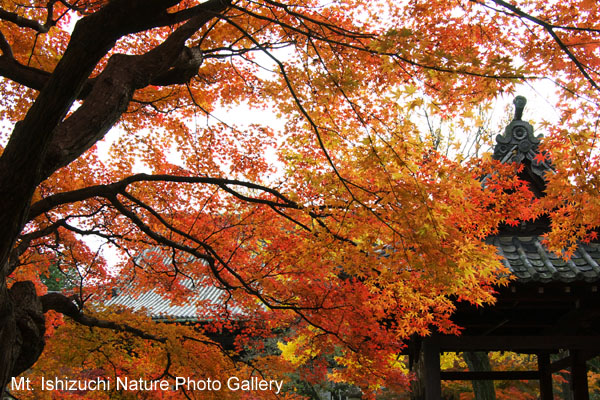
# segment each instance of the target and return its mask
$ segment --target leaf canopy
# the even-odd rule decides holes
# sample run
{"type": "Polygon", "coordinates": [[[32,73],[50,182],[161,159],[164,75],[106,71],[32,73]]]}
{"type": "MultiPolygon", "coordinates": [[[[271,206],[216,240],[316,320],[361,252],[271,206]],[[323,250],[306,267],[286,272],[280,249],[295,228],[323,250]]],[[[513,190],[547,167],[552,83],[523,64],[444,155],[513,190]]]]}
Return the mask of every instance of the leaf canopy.
{"type": "MultiPolygon", "coordinates": [[[[442,1],[397,1],[149,0],[78,1],[0,0],[0,105],[4,126],[0,134],[0,241],[0,316],[10,322],[0,332],[9,347],[18,348],[9,293],[15,282],[32,281],[39,297],[47,292],[43,277],[57,270],[78,272],[79,283],[62,296],[40,297],[46,312],[46,350],[32,371],[66,371],[70,374],[172,378],[176,376],[219,377],[256,371],[277,379],[298,368],[310,380],[330,379],[356,384],[367,394],[407,387],[405,367],[395,360],[411,335],[461,332],[451,319],[455,301],[492,304],[494,288],[510,280],[494,248],[483,241],[503,224],[515,224],[547,214],[553,219],[548,245],[572,253],[578,241],[594,239],[599,217],[597,132],[600,19],[598,2],[584,0],[508,2],[502,0],[442,1]],[[545,115],[530,115],[547,136],[541,148],[556,170],[547,177],[546,197],[537,199],[515,172],[515,167],[459,151],[465,141],[484,147],[498,127],[488,122],[491,108],[527,85],[552,87],[546,98],[559,123],[545,123],[545,115]],[[185,303],[191,292],[179,282],[185,277],[222,288],[229,298],[201,329],[183,325],[153,323],[146,317],[100,306],[116,287],[140,293],[155,289],[177,304],[185,303]],[[257,345],[252,339],[279,336],[281,357],[263,356],[246,365],[209,337],[222,329],[239,331],[237,350],[257,345]],[[152,247],[159,250],[155,261],[142,263],[138,256],[152,247]],[[245,310],[245,320],[233,321],[227,308],[234,305],[245,310]],[[438,130],[431,121],[444,121],[438,130]]],[[[5,357],[0,383],[27,369],[39,357],[18,349],[5,357]]]]}

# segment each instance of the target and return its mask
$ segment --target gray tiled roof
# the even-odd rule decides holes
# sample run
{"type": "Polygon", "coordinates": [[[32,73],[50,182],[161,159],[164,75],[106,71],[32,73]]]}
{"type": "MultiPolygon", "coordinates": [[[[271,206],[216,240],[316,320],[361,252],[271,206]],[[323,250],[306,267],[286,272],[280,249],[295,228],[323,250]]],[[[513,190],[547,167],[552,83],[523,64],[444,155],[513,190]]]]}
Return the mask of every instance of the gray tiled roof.
{"type": "MultiPolygon", "coordinates": [[[[191,295],[186,298],[183,304],[174,304],[168,297],[156,290],[151,290],[134,294],[133,288],[120,287],[120,292],[105,303],[105,305],[118,305],[127,307],[135,311],[143,310],[155,320],[161,320],[172,319],[181,321],[190,320],[196,321],[209,319],[212,311],[215,314],[227,313],[230,318],[241,318],[244,314],[243,310],[232,302],[227,292],[213,285],[203,282],[196,282],[189,278],[183,278],[178,282],[191,291],[191,295]]],[[[161,263],[166,265],[171,263],[171,257],[159,248],[146,249],[136,260],[139,265],[161,263]]]]}
{"type": "Polygon", "coordinates": [[[498,249],[499,253],[502,257],[504,265],[516,276],[518,281],[523,282],[533,281],[546,283],[556,281],[564,282],[583,281],[591,282],[600,279],[600,243],[581,244],[570,259],[566,261],[562,257],[551,252],[544,247],[539,237],[507,236],[505,237],[495,237],[491,241],[498,249]]]}
{"type": "MultiPolygon", "coordinates": [[[[193,285],[191,280],[187,279],[181,283],[194,293],[186,299],[183,305],[173,305],[170,299],[155,290],[148,291],[137,296],[124,292],[115,296],[105,303],[107,305],[121,305],[136,311],[144,310],[148,315],[157,320],[165,319],[186,320],[193,320],[206,319],[210,317],[199,317],[199,312],[206,316],[206,310],[210,308],[218,312],[226,303],[228,296],[226,292],[214,286],[206,285],[193,285]]],[[[243,314],[242,308],[235,306],[231,306],[226,308],[230,317],[241,317],[243,314]]]]}

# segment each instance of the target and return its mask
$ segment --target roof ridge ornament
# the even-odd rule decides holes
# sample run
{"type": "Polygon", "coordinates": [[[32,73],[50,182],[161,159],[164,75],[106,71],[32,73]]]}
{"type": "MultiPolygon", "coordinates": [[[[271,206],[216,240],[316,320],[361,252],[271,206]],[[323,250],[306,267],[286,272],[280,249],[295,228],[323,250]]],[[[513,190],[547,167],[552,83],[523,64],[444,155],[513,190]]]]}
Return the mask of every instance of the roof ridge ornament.
{"type": "Polygon", "coordinates": [[[539,144],[543,135],[534,136],[533,131],[533,126],[529,123],[522,120],[524,108],[528,100],[523,96],[516,96],[513,102],[515,109],[514,118],[506,128],[504,134],[496,136],[496,144],[494,148],[493,158],[504,163],[525,163],[530,165],[533,173],[543,179],[545,172],[551,169],[550,165],[536,157],[539,153],[539,144]]]}

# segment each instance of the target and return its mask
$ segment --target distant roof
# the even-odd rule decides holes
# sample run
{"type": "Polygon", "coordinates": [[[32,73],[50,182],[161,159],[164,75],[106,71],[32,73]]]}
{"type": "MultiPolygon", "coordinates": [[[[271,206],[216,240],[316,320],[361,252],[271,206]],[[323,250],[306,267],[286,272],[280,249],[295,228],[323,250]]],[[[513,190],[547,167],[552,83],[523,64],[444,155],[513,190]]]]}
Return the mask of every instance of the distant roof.
{"type": "MultiPolygon", "coordinates": [[[[191,295],[187,297],[183,303],[176,304],[163,292],[153,289],[140,293],[131,287],[119,287],[116,295],[103,304],[108,305],[120,305],[136,311],[144,310],[150,317],[156,320],[198,321],[210,319],[211,312],[219,314],[226,310],[230,318],[243,317],[244,311],[232,301],[228,293],[224,290],[203,281],[199,282],[187,277],[180,277],[178,283],[191,291],[191,295]]],[[[171,262],[171,257],[158,247],[153,247],[145,250],[137,257],[137,263],[152,265],[158,263],[167,264],[171,262]]]]}
{"type": "MultiPolygon", "coordinates": [[[[144,310],[152,319],[159,320],[196,321],[200,319],[207,319],[205,311],[209,308],[217,310],[223,307],[228,298],[228,293],[214,286],[198,284],[194,285],[190,279],[182,281],[182,285],[192,290],[193,294],[186,299],[183,305],[176,305],[166,296],[155,290],[148,291],[139,295],[134,295],[125,291],[113,297],[104,304],[107,305],[118,305],[127,307],[135,311],[144,310]],[[199,316],[199,311],[202,312],[203,317],[199,316]]],[[[237,306],[228,306],[227,310],[230,316],[236,317],[241,317],[243,313],[242,309],[237,306]]]]}
{"type": "Polygon", "coordinates": [[[539,237],[516,236],[507,236],[505,237],[495,237],[490,240],[497,248],[504,264],[516,277],[519,282],[535,282],[546,283],[556,281],[565,282],[582,281],[591,282],[600,279],[600,243],[581,244],[570,259],[566,261],[559,255],[554,254],[544,247],[539,237]]]}

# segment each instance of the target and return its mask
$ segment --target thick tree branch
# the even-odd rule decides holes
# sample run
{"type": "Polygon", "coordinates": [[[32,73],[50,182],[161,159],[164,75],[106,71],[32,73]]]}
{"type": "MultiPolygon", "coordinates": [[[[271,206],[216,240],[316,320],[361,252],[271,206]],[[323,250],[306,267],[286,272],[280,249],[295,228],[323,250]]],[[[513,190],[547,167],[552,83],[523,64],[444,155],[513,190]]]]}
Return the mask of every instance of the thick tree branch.
{"type": "MultiPolygon", "coordinates": [[[[6,57],[0,57],[0,74],[20,84],[36,90],[41,91],[51,75],[49,72],[23,65],[14,59],[8,42],[0,36],[0,48],[6,57]]],[[[160,27],[180,23],[201,15],[212,17],[223,11],[229,4],[231,0],[212,0],[175,13],[161,13],[145,27],[160,27]]],[[[197,59],[198,55],[193,53],[200,50],[187,48],[192,57],[182,57],[176,61],[171,69],[162,74],[158,74],[150,80],[150,84],[159,86],[186,83],[197,69],[193,69],[188,61],[197,59]]],[[[97,79],[87,79],[76,97],[81,100],[86,99],[97,79]]],[[[29,21],[15,14],[4,11],[11,19],[29,21]]],[[[29,25],[34,25],[41,29],[35,29],[40,32],[44,30],[42,25],[35,21],[30,21],[29,25]]],[[[140,30],[144,27],[138,26],[129,33],[140,30]]]]}
{"type": "Polygon", "coordinates": [[[0,57],[0,75],[12,80],[20,84],[38,91],[42,89],[50,77],[50,73],[39,69],[24,65],[20,63],[12,57],[12,53],[8,53],[8,48],[5,52],[3,46],[3,56],[0,57]]]}
{"type": "Polygon", "coordinates": [[[87,326],[113,330],[119,332],[124,332],[132,334],[140,338],[156,341],[164,344],[168,338],[155,336],[145,332],[137,328],[128,325],[100,319],[92,316],[86,315],[81,311],[71,299],[59,293],[49,293],[40,297],[44,313],[50,310],[56,311],[72,319],[78,323],[87,326]]]}
{"type": "MultiPolygon", "coordinates": [[[[13,311],[15,315],[16,340],[15,342],[16,346],[11,347],[7,347],[9,353],[13,352],[14,364],[2,365],[2,367],[7,367],[12,370],[12,375],[16,376],[28,369],[37,359],[43,350],[45,342],[44,340],[45,324],[41,302],[37,296],[34,284],[29,281],[21,281],[13,284],[9,292],[8,297],[13,305],[13,311]]],[[[4,360],[5,354],[0,354],[0,360],[4,360]]],[[[3,324],[0,327],[5,328],[3,324]]]]}
{"type": "Polygon", "coordinates": [[[274,189],[261,185],[249,182],[233,179],[204,177],[182,176],[164,174],[150,175],[142,173],[130,176],[112,184],[92,186],[73,191],[55,194],[45,198],[31,205],[28,221],[32,220],[43,213],[47,212],[60,205],[84,201],[96,197],[101,197],[106,198],[119,194],[123,194],[126,188],[131,184],[143,182],[165,182],[199,184],[208,184],[215,185],[223,189],[227,188],[229,193],[233,194],[237,197],[249,202],[277,207],[297,209],[301,209],[302,207],[274,189]],[[230,186],[238,186],[261,191],[272,195],[281,201],[273,201],[265,199],[249,197],[232,190],[230,186]]]}
{"type": "MultiPolygon", "coordinates": [[[[0,50],[2,50],[3,55],[0,59],[1,60],[6,57],[11,58],[11,59],[14,57],[12,49],[6,38],[2,33],[0,30],[0,50]]],[[[1,70],[0,73],[1,75],[1,70]]]]}
{"type": "MultiPolygon", "coordinates": [[[[122,195],[153,214],[165,226],[172,231],[195,242],[196,239],[173,227],[164,220],[150,207],[126,192],[127,187],[133,183],[146,182],[165,182],[215,185],[239,199],[249,203],[267,205],[276,212],[306,230],[311,231],[309,227],[297,220],[283,213],[281,209],[294,209],[299,210],[304,208],[277,191],[265,186],[244,181],[220,178],[198,177],[167,175],[157,175],[137,174],[114,183],[106,185],[98,185],[69,192],[55,194],[37,202],[31,206],[28,220],[32,220],[38,216],[58,206],[86,200],[97,197],[106,198],[118,208],[123,207],[122,212],[126,210],[122,203],[115,204],[116,196],[122,195]],[[247,196],[231,188],[233,185],[261,191],[272,195],[279,201],[247,196]]],[[[322,227],[337,240],[356,246],[354,242],[335,233],[322,220],[323,216],[313,211],[308,211],[309,215],[322,227]]],[[[73,228],[66,225],[66,220],[60,220],[39,233],[49,232],[61,226],[73,230],[73,228]]],[[[158,236],[144,225],[145,232],[155,240],[161,242],[164,238],[158,236]]],[[[124,214],[134,221],[134,214],[129,212],[124,214]]],[[[204,243],[196,242],[203,247],[204,243]]],[[[182,247],[180,250],[189,251],[182,247]]],[[[172,245],[172,242],[163,244],[172,245]]]]}
{"type": "MultiPolygon", "coordinates": [[[[8,43],[3,44],[2,37],[0,35],[0,49],[4,52],[0,59],[0,76],[3,76],[19,84],[41,92],[52,74],[43,70],[22,64],[12,57],[12,51],[8,43]]],[[[201,54],[199,49],[191,48],[185,48],[181,55],[175,63],[172,68],[150,80],[149,84],[156,86],[167,86],[186,83],[197,71],[197,67],[196,63],[201,59],[201,54]]],[[[77,96],[77,100],[85,100],[98,80],[98,78],[91,78],[86,80],[77,96]]]]}
{"type": "Polygon", "coordinates": [[[24,223],[35,187],[53,171],[48,170],[49,166],[42,173],[42,164],[46,158],[49,145],[53,139],[55,128],[66,115],[87,79],[97,64],[121,36],[137,31],[145,26],[159,14],[178,2],[174,0],[113,0],[97,12],[79,21],[76,25],[67,48],[48,81],[23,120],[16,125],[0,159],[0,207],[3,211],[0,215],[0,225],[4,227],[0,234],[0,280],[4,279],[6,272],[6,263],[15,240],[24,223]]]}
{"type": "Polygon", "coordinates": [[[129,55],[117,54],[112,56],[81,107],[55,129],[54,136],[41,171],[41,180],[46,178],[59,168],[68,164],[78,157],[104,136],[126,110],[135,90],[145,87],[154,79],[162,76],[164,83],[173,83],[177,79],[186,81],[196,74],[202,60],[201,50],[185,48],[185,42],[202,26],[214,17],[214,12],[210,11],[194,17],[178,28],[161,44],[143,55],[129,55]]]}
{"type": "MultiPolygon", "coordinates": [[[[28,19],[21,16],[15,13],[11,12],[5,10],[0,8],[0,19],[13,23],[18,26],[24,28],[29,28],[34,30],[40,33],[47,33],[52,24],[42,24],[37,21],[28,19]]],[[[50,21],[51,23],[51,16],[50,21]]]]}

